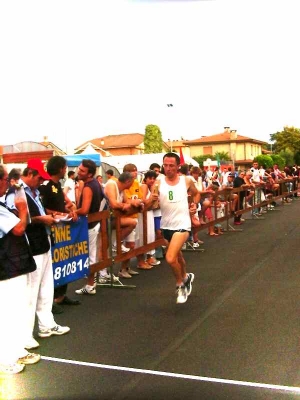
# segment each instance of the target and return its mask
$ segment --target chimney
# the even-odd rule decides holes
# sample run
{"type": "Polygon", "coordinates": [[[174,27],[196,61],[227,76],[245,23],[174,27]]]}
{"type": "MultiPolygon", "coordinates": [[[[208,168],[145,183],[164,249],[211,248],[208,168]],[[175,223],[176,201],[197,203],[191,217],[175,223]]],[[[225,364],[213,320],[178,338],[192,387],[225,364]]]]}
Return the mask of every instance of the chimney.
{"type": "Polygon", "coordinates": [[[230,129],[230,127],[224,127],[224,133],[228,133],[230,129]]]}
{"type": "Polygon", "coordinates": [[[236,140],[237,138],[237,130],[230,130],[230,140],[236,140]]]}
{"type": "Polygon", "coordinates": [[[43,136],[43,140],[46,144],[48,141],[48,136],[43,136]]]}

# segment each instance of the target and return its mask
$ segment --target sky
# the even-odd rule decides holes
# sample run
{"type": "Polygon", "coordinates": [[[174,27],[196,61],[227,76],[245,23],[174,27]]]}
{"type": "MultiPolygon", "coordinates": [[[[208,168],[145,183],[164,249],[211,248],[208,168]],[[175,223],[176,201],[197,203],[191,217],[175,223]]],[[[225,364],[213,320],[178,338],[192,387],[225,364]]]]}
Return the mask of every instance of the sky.
{"type": "Polygon", "coordinates": [[[299,46],[298,16],[299,0],[87,0],[83,1],[73,0],[20,0],[8,1],[0,0],[0,145],[13,144],[23,141],[43,141],[44,136],[64,150],[71,154],[74,148],[89,140],[113,134],[144,133],[147,124],[159,125],[164,140],[195,139],[223,132],[225,126],[237,130],[238,134],[269,142],[270,134],[283,130],[284,125],[300,127],[299,97],[300,83],[298,58],[299,46]]]}

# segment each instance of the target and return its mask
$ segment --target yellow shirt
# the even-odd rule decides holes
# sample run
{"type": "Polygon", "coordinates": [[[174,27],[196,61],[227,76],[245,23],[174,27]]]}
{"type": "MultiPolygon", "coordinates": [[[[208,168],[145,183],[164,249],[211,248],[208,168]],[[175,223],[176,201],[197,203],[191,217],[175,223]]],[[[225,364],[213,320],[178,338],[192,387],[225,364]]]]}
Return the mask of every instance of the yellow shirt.
{"type": "MultiPolygon", "coordinates": [[[[129,189],[125,189],[124,192],[127,198],[130,199],[142,199],[142,194],[140,188],[140,183],[137,181],[139,180],[134,180],[132,184],[129,189]]],[[[131,217],[136,218],[138,218],[138,214],[136,213],[134,214],[132,214],[131,217]]]]}

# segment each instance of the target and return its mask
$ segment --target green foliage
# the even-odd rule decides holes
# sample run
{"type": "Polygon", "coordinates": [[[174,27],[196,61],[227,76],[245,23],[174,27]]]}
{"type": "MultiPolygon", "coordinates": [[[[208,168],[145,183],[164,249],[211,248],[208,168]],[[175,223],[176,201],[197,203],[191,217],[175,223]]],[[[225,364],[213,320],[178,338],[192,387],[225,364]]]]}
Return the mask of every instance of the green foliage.
{"type": "Polygon", "coordinates": [[[273,161],[273,165],[276,164],[278,165],[279,169],[283,169],[285,165],[285,161],[280,155],[276,154],[271,154],[271,157],[273,161]]]}
{"type": "Polygon", "coordinates": [[[144,143],[144,151],[146,154],[157,153],[161,153],[163,150],[163,144],[162,135],[160,129],[157,125],[151,125],[151,124],[146,126],[145,130],[144,143]]]}
{"type": "Polygon", "coordinates": [[[221,152],[216,152],[213,157],[215,158],[213,159],[219,159],[221,161],[230,161],[230,157],[228,152],[223,151],[221,152]]]}
{"type": "Polygon", "coordinates": [[[259,156],[255,157],[253,161],[254,161],[258,162],[259,166],[263,165],[264,166],[267,168],[271,168],[272,167],[274,163],[272,157],[269,155],[257,155],[259,156]]]}
{"type": "Polygon", "coordinates": [[[198,162],[200,167],[202,168],[203,166],[203,162],[207,160],[209,157],[211,160],[215,160],[215,158],[211,155],[202,155],[198,156],[194,156],[193,159],[198,162]]]}
{"type": "Polygon", "coordinates": [[[300,165],[300,152],[296,152],[294,155],[294,158],[295,164],[300,165]]]}
{"type": "Polygon", "coordinates": [[[281,156],[285,161],[285,166],[289,166],[294,164],[294,154],[290,150],[282,151],[284,150],[280,151],[279,156],[281,156]]]}
{"type": "Polygon", "coordinates": [[[285,126],[283,130],[284,131],[274,133],[270,135],[271,141],[275,141],[274,150],[276,147],[276,152],[278,153],[282,151],[290,150],[293,153],[300,151],[300,129],[293,127],[291,127],[285,126]]]}

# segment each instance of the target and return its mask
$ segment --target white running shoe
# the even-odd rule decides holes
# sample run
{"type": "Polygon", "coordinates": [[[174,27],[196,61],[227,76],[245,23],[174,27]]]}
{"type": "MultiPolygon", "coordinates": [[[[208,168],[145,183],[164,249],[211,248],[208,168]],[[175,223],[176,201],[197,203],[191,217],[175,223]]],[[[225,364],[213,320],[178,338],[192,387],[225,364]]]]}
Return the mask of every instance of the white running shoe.
{"type": "Polygon", "coordinates": [[[86,284],[85,286],[80,289],[76,290],[75,291],[76,294],[83,295],[95,295],[96,293],[96,287],[92,287],[92,289],[89,289],[86,284]]]}
{"type": "Polygon", "coordinates": [[[188,297],[187,290],[186,286],[180,286],[176,288],[177,298],[176,303],[178,304],[182,304],[186,302],[188,297]]]}
{"type": "Polygon", "coordinates": [[[53,335],[63,335],[69,332],[70,330],[70,328],[66,326],[63,326],[57,325],[52,328],[44,330],[40,330],[39,329],[38,336],[43,338],[52,336],[53,335]]]}

